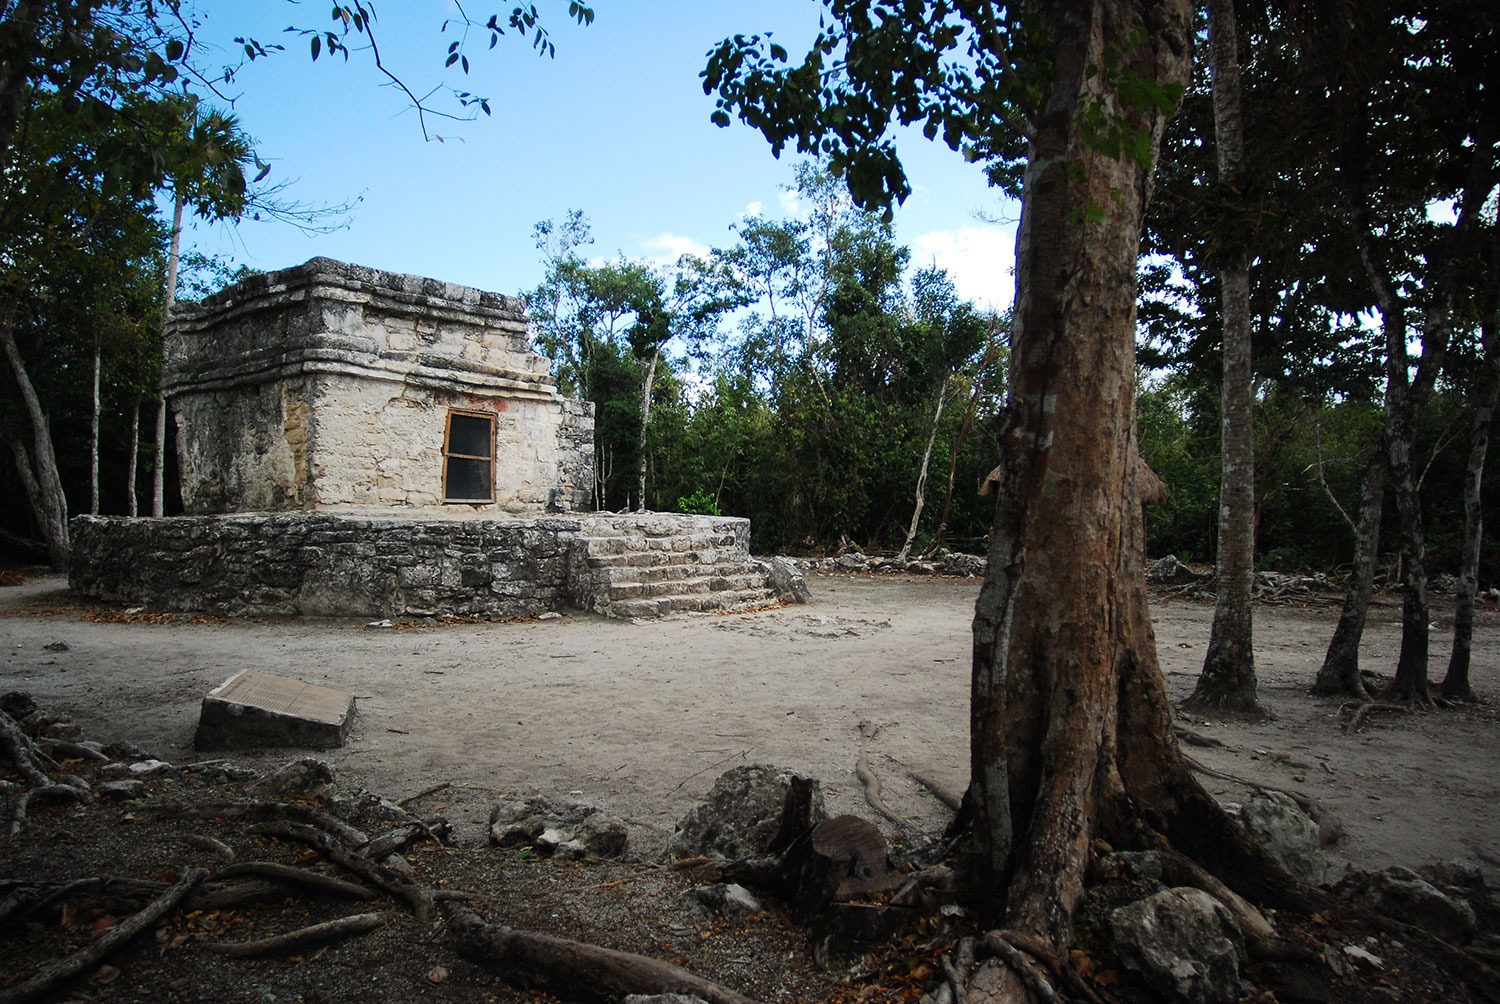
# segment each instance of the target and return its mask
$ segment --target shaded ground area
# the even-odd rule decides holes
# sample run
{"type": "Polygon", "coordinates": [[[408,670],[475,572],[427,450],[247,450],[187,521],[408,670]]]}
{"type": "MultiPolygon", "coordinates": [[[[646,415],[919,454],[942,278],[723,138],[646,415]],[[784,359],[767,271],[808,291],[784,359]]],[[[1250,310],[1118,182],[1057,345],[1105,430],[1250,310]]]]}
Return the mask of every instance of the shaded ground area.
{"type": "MultiPolygon", "coordinates": [[[[581,615],[514,623],[417,624],[378,628],[354,621],[224,622],[186,616],[164,617],[78,606],[52,577],[0,590],[0,691],[29,691],[44,708],[70,714],[88,738],[128,741],[178,766],[220,757],[190,750],[200,701],[207,691],[241,669],[259,669],[356,692],[360,710],[347,747],[321,754],[347,783],[399,799],[448,783],[412,807],[445,815],[471,854],[413,851],[413,866],[443,884],[483,889],[512,924],[548,928],[679,959],[768,999],[811,1000],[867,988],[883,966],[920,974],[923,950],[909,944],[854,976],[813,972],[799,934],[770,916],[732,923],[681,904],[682,877],[628,866],[546,865],[483,847],[490,805],[508,793],[596,804],[628,821],[635,855],[651,860],[675,823],[725,769],[741,763],[771,762],[822,779],[832,813],[851,812],[875,820],[897,846],[922,843],[945,826],[949,812],[908,775],[921,771],[958,790],[966,777],[969,626],[977,579],[813,576],[814,604],[750,614],[627,624],[581,615]],[[867,806],[854,768],[863,747],[902,826],[882,820],[867,806]]],[[[1455,859],[1500,863],[1500,717],[1493,699],[1500,681],[1500,613],[1480,611],[1473,671],[1481,702],[1436,711],[1379,716],[1361,734],[1346,734],[1340,701],[1307,697],[1338,610],[1321,605],[1260,607],[1255,628],[1263,700],[1278,716],[1268,723],[1183,722],[1225,745],[1188,751],[1212,771],[1311,796],[1343,825],[1341,852],[1367,868],[1455,859]]],[[[92,985],[78,999],[287,1000],[525,1000],[443,950],[437,934],[405,918],[387,931],[319,954],[315,978],[297,962],[196,962],[149,946],[120,962],[128,978],[92,985]]],[[[148,830],[138,812],[115,807],[104,824],[76,819],[65,805],[44,810],[22,838],[6,845],[0,876],[98,868],[101,861],[165,877],[187,857],[179,837],[200,823],[148,830]]],[[[1157,600],[1153,609],[1161,658],[1173,694],[1186,697],[1198,673],[1212,609],[1196,602],[1157,600]]],[[[1366,669],[1390,671],[1400,635],[1395,605],[1375,609],[1363,656],[1366,669]]],[[[154,797],[192,801],[214,793],[185,782],[157,787],[154,797]]],[[[279,750],[235,758],[265,770],[297,754],[279,750]]],[[[1210,776],[1208,787],[1226,801],[1242,797],[1244,785],[1210,776]]],[[[201,922],[256,928],[253,912],[201,922]]],[[[168,935],[181,944],[209,934],[184,928],[168,935]]],[[[243,847],[241,854],[285,854],[285,849],[243,847]]],[[[222,839],[245,842],[230,824],[222,839]]]]}

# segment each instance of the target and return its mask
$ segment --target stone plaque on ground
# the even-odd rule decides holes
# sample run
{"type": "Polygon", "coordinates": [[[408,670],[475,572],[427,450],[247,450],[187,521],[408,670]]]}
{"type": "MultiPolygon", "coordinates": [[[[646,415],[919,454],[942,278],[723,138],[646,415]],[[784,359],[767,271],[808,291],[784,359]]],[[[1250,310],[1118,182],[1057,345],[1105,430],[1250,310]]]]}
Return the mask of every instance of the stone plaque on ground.
{"type": "Polygon", "coordinates": [[[247,669],[236,674],[204,697],[194,746],[200,750],[218,750],[257,746],[298,747],[322,749],[342,746],[353,719],[355,704],[352,693],[247,669]]]}

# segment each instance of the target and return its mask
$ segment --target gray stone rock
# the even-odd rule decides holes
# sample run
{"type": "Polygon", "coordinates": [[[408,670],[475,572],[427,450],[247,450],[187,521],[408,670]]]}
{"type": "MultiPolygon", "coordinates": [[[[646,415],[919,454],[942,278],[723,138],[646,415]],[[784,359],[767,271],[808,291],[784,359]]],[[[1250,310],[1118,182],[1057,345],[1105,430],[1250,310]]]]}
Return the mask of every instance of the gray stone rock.
{"type": "Polygon", "coordinates": [[[1298,805],[1294,799],[1280,792],[1262,791],[1254,794],[1242,804],[1238,816],[1241,822],[1266,850],[1296,876],[1313,884],[1323,884],[1329,868],[1329,860],[1322,850],[1318,825],[1298,805]]]}
{"type": "Polygon", "coordinates": [[[668,854],[685,856],[706,855],[733,859],[765,854],[781,830],[784,806],[794,789],[808,791],[810,812],[808,830],[825,818],[821,785],[788,769],[762,764],[737,767],[720,776],[704,800],[693,808],[680,822],[666,849],[668,854]]]}
{"type": "Polygon", "coordinates": [[[983,575],[987,564],[985,556],[960,553],[951,553],[942,556],[944,574],[957,576],[972,577],[983,575]]]}
{"type": "Polygon", "coordinates": [[[144,781],[136,779],[121,780],[107,781],[100,784],[97,789],[98,794],[103,798],[114,801],[131,801],[145,798],[146,792],[144,781]]]}
{"type": "Polygon", "coordinates": [[[128,765],[129,774],[133,778],[157,778],[175,775],[177,770],[170,764],[154,758],[135,762],[128,765]]]}
{"type": "Polygon", "coordinates": [[[154,758],[152,753],[137,745],[126,741],[117,741],[106,745],[101,749],[104,754],[116,760],[128,761],[145,760],[154,758]]]}
{"type": "Polygon", "coordinates": [[[529,847],[544,855],[567,859],[595,858],[600,859],[622,858],[628,849],[628,831],[623,821],[587,804],[551,803],[543,798],[515,799],[493,805],[490,817],[490,838],[493,845],[499,847],[529,847]]]}
{"type": "Polygon", "coordinates": [[[799,569],[787,558],[777,556],[764,563],[768,577],[781,602],[804,604],[810,602],[811,595],[804,577],[799,569]]]}
{"type": "Polygon", "coordinates": [[[1167,998],[1191,1004],[1234,1004],[1246,990],[1239,973],[1246,960],[1241,934],[1230,912],[1217,900],[1200,890],[1175,887],[1114,910],[1109,916],[1118,954],[1128,967],[1138,972],[1153,989],[1167,998]]]}
{"type": "Polygon", "coordinates": [[[1472,907],[1462,900],[1448,895],[1410,869],[1396,866],[1377,873],[1366,873],[1349,877],[1340,886],[1340,891],[1345,892],[1356,905],[1401,920],[1448,942],[1458,944],[1468,939],[1476,930],[1476,918],[1472,907]]]}
{"type": "Polygon", "coordinates": [[[1179,561],[1175,555],[1168,555],[1149,564],[1146,575],[1148,582],[1154,584],[1179,585],[1201,581],[1203,577],[1199,576],[1179,561]]]}
{"type": "Polygon", "coordinates": [[[623,1004],[707,1004],[702,998],[692,995],[669,993],[667,994],[645,995],[634,994],[626,996],[623,1000],[623,1004]]]}
{"type": "Polygon", "coordinates": [[[282,798],[299,796],[313,798],[322,796],[335,777],[334,768],[325,761],[307,757],[289,763],[267,774],[248,786],[253,793],[282,798]]]}
{"type": "Polygon", "coordinates": [[[748,890],[738,884],[715,883],[694,888],[687,894],[712,912],[731,918],[742,918],[763,912],[764,908],[748,890]]]}

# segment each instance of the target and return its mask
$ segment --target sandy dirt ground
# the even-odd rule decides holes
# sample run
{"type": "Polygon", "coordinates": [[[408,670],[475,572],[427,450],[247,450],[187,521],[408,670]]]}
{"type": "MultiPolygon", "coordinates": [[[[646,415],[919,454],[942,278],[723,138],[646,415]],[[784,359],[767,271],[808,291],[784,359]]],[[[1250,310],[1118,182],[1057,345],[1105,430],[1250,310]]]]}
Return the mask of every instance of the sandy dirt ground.
{"type": "MultiPolygon", "coordinates": [[[[822,779],[831,810],[874,817],[854,772],[862,746],[903,826],[880,821],[892,838],[914,838],[941,830],[949,812],[908,775],[922,771],[961,791],[966,777],[969,630],[978,579],[811,576],[812,604],[749,614],[624,623],[576,613],[544,621],[377,628],[353,620],[117,622],[71,601],[60,578],[41,577],[0,591],[0,691],[27,690],[46,708],[72,715],[90,739],[128,740],[177,765],[220,756],[193,752],[192,739],[202,695],[240,669],[256,669],[352,691],[358,698],[357,722],[345,748],[316,754],[332,763],[343,780],[398,799],[448,781],[441,801],[460,839],[481,841],[490,803],[511,792],[604,806],[630,823],[640,852],[661,841],[720,773],[740,763],[773,762],[822,779]]],[[[1277,718],[1256,724],[1195,720],[1183,724],[1226,745],[1189,751],[1213,771],[1311,796],[1344,828],[1341,852],[1365,867],[1457,859],[1500,861],[1500,611],[1483,609],[1477,621],[1473,676],[1481,701],[1431,712],[1380,714],[1358,735],[1343,731],[1342,701],[1308,697],[1338,609],[1277,606],[1257,610],[1256,637],[1261,696],[1277,718]]],[[[1205,604],[1157,598],[1153,606],[1160,656],[1174,698],[1187,696],[1199,670],[1213,610],[1205,604]]],[[[1374,609],[1362,656],[1364,668],[1389,674],[1399,645],[1398,606],[1388,599],[1374,609]]],[[[1449,620],[1438,616],[1432,674],[1446,667],[1449,620]]],[[[1224,801],[1243,798],[1246,785],[1210,776],[1204,783],[1224,801]]],[[[235,757],[268,768],[297,754],[265,750],[235,757]]]]}

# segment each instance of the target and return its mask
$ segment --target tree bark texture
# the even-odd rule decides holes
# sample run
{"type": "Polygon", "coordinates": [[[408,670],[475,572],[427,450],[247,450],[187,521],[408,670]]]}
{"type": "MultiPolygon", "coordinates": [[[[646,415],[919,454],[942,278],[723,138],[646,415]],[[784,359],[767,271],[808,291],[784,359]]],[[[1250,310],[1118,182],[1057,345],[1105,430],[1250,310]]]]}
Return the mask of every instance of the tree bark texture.
{"type": "Polygon", "coordinates": [[[1147,606],[1134,407],[1135,266],[1152,169],[1134,159],[1110,157],[1085,141],[1078,124],[1080,108],[1105,106],[1158,144],[1165,117],[1158,107],[1124,106],[1112,90],[1121,71],[1160,85],[1185,85],[1190,67],[1191,5],[1183,0],[1097,0],[1086,4],[1048,6],[1039,17],[1056,48],[1048,95],[1032,136],[1017,251],[1017,293],[999,488],[988,567],[976,608],[973,636],[970,788],[979,889],[994,921],[1066,948],[1083,888],[1090,843],[1097,835],[1139,847],[1164,839],[1262,901],[1292,886],[1196,782],[1176,745],[1147,606]]]}
{"type": "Polygon", "coordinates": [[[1372,598],[1375,568],[1378,558],[1387,470],[1384,444],[1377,445],[1368,462],[1361,482],[1361,499],[1357,517],[1354,556],[1340,617],[1312,689],[1313,694],[1322,696],[1343,694],[1367,701],[1372,696],[1363,681],[1359,664],[1359,649],[1369,604],[1372,598]]]}
{"type": "Polygon", "coordinates": [[[58,571],[66,570],[69,550],[68,506],[57,465],[49,421],[34,388],[14,337],[9,314],[0,318],[0,345],[6,356],[26,410],[32,433],[31,450],[17,449],[19,441],[13,442],[12,448],[18,467],[29,461],[29,471],[23,475],[35,516],[47,546],[51,567],[58,571]]]}
{"type": "MultiPolygon", "coordinates": [[[[1200,711],[1226,711],[1265,716],[1258,702],[1253,645],[1253,607],[1255,519],[1255,479],[1248,235],[1248,224],[1241,222],[1218,268],[1222,318],[1221,451],[1221,486],[1218,515],[1214,617],[1202,672],[1185,706],[1200,711]]],[[[1236,25],[1232,0],[1212,0],[1208,3],[1211,71],[1219,185],[1226,199],[1235,200],[1242,190],[1243,126],[1236,25]]]]}
{"type": "Polygon", "coordinates": [[[1453,640],[1449,663],[1440,691],[1444,698],[1465,699],[1473,696],[1469,675],[1479,559],[1483,534],[1482,509],[1482,482],[1493,415],[1500,398],[1500,232],[1496,233],[1490,253],[1490,274],[1481,320],[1483,355],[1482,381],[1473,406],[1470,447],[1464,485],[1465,529],[1455,605],[1453,640]]]}

